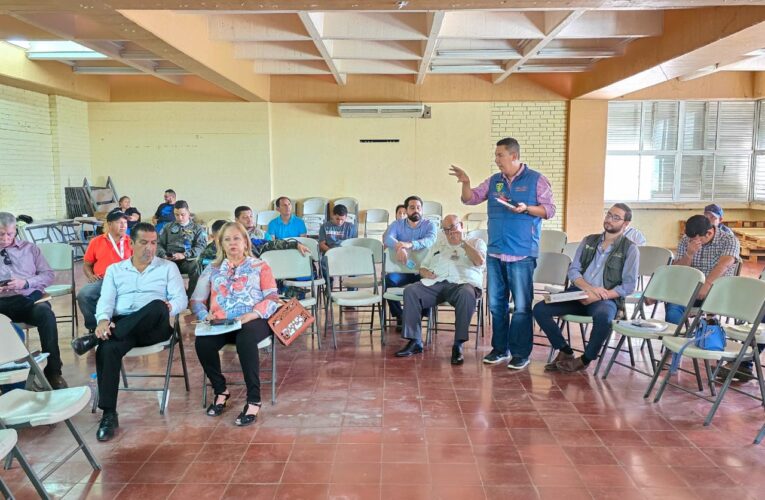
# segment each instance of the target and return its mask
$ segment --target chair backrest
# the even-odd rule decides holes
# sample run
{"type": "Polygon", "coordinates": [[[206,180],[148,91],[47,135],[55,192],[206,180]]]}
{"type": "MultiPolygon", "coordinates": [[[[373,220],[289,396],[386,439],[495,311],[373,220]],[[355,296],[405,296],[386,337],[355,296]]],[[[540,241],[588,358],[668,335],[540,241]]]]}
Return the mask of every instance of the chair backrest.
{"type": "Polygon", "coordinates": [[[581,242],[570,242],[565,245],[562,253],[568,256],[573,261],[574,258],[577,250],[581,242]]]}
{"type": "Polygon", "coordinates": [[[759,278],[761,280],[765,280],[765,269],[762,269],[764,270],[760,273],[759,278]]]}
{"type": "Polygon", "coordinates": [[[541,230],[540,245],[539,252],[545,252],[562,253],[567,242],[567,236],[565,232],[557,230],[541,230]]]}
{"type": "Polygon", "coordinates": [[[556,252],[541,252],[537,260],[537,265],[533,275],[533,282],[554,285],[565,286],[567,279],[568,269],[571,263],[571,259],[567,255],[556,252]]]}
{"type": "Polygon", "coordinates": [[[346,247],[353,246],[367,248],[371,250],[373,254],[375,263],[378,264],[383,262],[384,251],[382,242],[376,239],[370,238],[352,238],[341,241],[341,246],[346,247]]]}
{"type": "Polygon", "coordinates": [[[0,345],[2,345],[2,349],[0,349],[0,365],[26,357],[29,353],[13,326],[11,320],[7,316],[0,314],[0,345]]]}
{"type": "Polygon", "coordinates": [[[332,208],[336,205],[342,204],[347,208],[348,212],[347,221],[355,224],[357,223],[359,206],[358,208],[358,201],[354,198],[347,197],[345,198],[339,198],[333,201],[332,208]]]}
{"type": "Polygon", "coordinates": [[[482,239],[488,246],[488,233],[487,229],[474,229],[474,230],[467,232],[466,236],[469,240],[471,238],[475,238],[482,239]]]}
{"type": "Polygon", "coordinates": [[[328,198],[316,197],[306,199],[302,203],[302,215],[313,214],[325,215],[326,213],[327,206],[329,202],[328,198]]]}
{"type": "Polygon", "coordinates": [[[466,230],[471,230],[480,229],[488,219],[488,212],[469,212],[464,215],[463,220],[463,224],[466,230]]]}
{"type": "Polygon", "coordinates": [[[67,243],[40,243],[38,246],[40,249],[43,256],[53,271],[67,271],[72,269],[73,265],[73,248],[67,243]]]}
{"type": "Polygon", "coordinates": [[[267,226],[271,220],[279,216],[279,212],[272,210],[268,210],[264,211],[261,211],[257,213],[256,225],[260,226],[267,226]]]}
{"type": "Polygon", "coordinates": [[[765,306],[765,281],[753,278],[730,276],[726,276],[716,279],[701,307],[702,311],[745,321],[751,323],[759,323],[761,311],[765,306]]]}
{"type": "Polygon", "coordinates": [[[302,255],[298,250],[290,249],[285,250],[275,250],[263,253],[260,258],[266,262],[271,268],[274,278],[278,280],[290,279],[311,276],[313,272],[310,255],[302,255]]]}
{"type": "Polygon", "coordinates": [[[438,215],[439,218],[443,215],[441,203],[436,201],[423,201],[422,208],[422,212],[423,216],[434,215],[438,215]]]}
{"type": "Polygon", "coordinates": [[[428,252],[427,249],[411,252],[409,252],[410,258],[415,264],[414,269],[409,269],[406,265],[401,263],[397,260],[395,250],[391,248],[386,249],[385,264],[385,273],[418,274],[421,264],[428,252]]]}
{"type": "MultiPolygon", "coordinates": [[[[700,270],[687,266],[673,266],[664,264],[658,267],[654,270],[643,294],[644,297],[669,303],[679,304],[684,306],[689,303],[691,299],[696,293],[697,287],[705,282],[705,276],[700,270]]],[[[640,248],[642,259],[642,250],[647,247],[640,248]]]]}
{"type": "Polygon", "coordinates": [[[315,239],[306,237],[296,237],[288,239],[295,240],[304,245],[309,249],[311,253],[311,257],[314,261],[318,261],[320,258],[319,242],[315,239]]]}
{"type": "Polygon", "coordinates": [[[669,250],[661,247],[649,246],[639,247],[639,259],[638,274],[641,276],[651,276],[659,267],[671,264],[673,256],[672,252],[669,250]]]}
{"type": "Polygon", "coordinates": [[[327,268],[329,276],[352,276],[376,275],[372,250],[368,248],[356,246],[341,246],[329,249],[324,255],[327,264],[327,268]]]}
{"type": "Polygon", "coordinates": [[[364,224],[364,233],[365,238],[371,234],[378,235],[382,235],[387,228],[389,221],[389,212],[384,209],[368,209],[365,211],[364,224]]]}

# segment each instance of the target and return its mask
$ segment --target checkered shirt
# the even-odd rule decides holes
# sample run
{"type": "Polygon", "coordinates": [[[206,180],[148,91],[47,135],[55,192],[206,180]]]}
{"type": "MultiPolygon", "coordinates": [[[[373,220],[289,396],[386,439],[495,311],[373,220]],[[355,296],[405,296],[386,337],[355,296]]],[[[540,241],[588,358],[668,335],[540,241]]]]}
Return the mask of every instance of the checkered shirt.
{"type": "MultiPolygon", "coordinates": [[[[726,256],[731,256],[738,261],[740,252],[740,245],[738,240],[732,233],[716,230],[714,238],[707,244],[701,247],[692,258],[691,267],[698,269],[707,276],[715,266],[721,257],[726,256]]],[[[689,240],[687,236],[683,235],[678,246],[677,253],[677,259],[685,257],[689,240]]],[[[736,266],[731,266],[725,271],[724,276],[730,276],[734,275],[736,266]]]]}

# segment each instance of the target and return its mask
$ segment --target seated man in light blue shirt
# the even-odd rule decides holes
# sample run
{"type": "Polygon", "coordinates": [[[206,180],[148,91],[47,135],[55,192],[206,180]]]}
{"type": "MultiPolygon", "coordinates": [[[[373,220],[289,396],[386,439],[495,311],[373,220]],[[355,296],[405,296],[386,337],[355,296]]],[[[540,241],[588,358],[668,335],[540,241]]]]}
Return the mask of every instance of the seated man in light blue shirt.
{"type": "Polygon", "coordinates": [[[156,257],[158,237],[153,225],[139,222],[133,229],[131,236],[133,244],[133,257],[107,267],[96,311],[97,326],[95,333],[72,341],[72,347],[77,354],[81,355],[97,345],[96,361],[99,395],[99,407],[104,411],[97,433],[98,441],[107,441],[113,437],[115,429],[119,426],[116,408],[122,358],[133,348],[152,345],[170,339],[173,329],[169,321],[171,317],[177,315],[187,307],[187,298],[182,278],[177,266],[172,262],[156,257]]]}
{"type": "Polygon", "coordinates": [[[609,208],[603,223],[604,232],[590,235],[583,240],[578,248],[568,272],[568,278],[573,286],[566,291],[582,290],[587,293],[587,299],[554,303],[539,302],[533,309],[533,315],[554,348],[560,351],[556,359],[544,367],[546,371],[574,372],[586,369],[590,362],[596,359],[611,330],[611,324],[624,302],[624,298],[634,292],[638,278],[639,248],[623,234],[632,219],[632,211],[626,204],[618,203],[609,208]],[[568,314],[592,316],[593,324],[590,339],[582,356],[576,359],[571,348],[562,336],[561,330],[554,318],[568,314]]]}
{"type": "MultiPolygon", "coordinates": [[[[409,196],[404,202],[407,212],[407,218],[393,221],[389,226],[384,235],[384,243],[395,255],[396,260],[401,264],[414,270],[417,266],[413,259],[413,253],[430,248],[436,242],[437,228],[430,220],[422,218],[422,200],[417,196],[409,196]]],[[[420,280],[420,274],[414,273],[388,273],[385,277],[386,287],[402,287],[420,280]]],[[[402,312],[401,303],[397,301],[388,301],[391,315],[396,318],[396,331],[400,332],[402,328],[402,312]]]]}
{"type": "Polygon", "coordinates": [[[307,229],[303,220],[293,214],[293,208],[290,199],[283,195],[276,200],[276,208],[280,215],[269,222],[266,236],[275,239],[283,239],[295,237],[303,237],[307,236],[307,229]]]}

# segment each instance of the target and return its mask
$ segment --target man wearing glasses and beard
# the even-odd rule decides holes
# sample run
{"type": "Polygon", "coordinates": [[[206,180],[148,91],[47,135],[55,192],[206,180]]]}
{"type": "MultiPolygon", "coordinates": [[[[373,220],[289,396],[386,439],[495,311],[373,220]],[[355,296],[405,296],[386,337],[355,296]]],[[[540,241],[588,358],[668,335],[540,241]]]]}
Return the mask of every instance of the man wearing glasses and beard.
{"type": "Polygon", "coordinates": [[[533,309],[533,315],[553,346],[559,353],[555,360],[544,367],[546,371],[574,372],[588,369],[588,364],[596,359],[611,330],[611,324],[624,302],[624,298],[634,292],[638,280],[639,248],[623,234],[632,220],[632,211],[626,204],[617,203],[608,210],[603,223],[604,232],[587,236],[579,245],[568,272],[568,279],[574,285],[566,291],[585,291],[588,297],[584,300],[553,303],[539,302],[533,309]],[[570,346],[564,339],[560,328],[554,319],[568,314],[589,316],[594,319],[590,340],[582,356],[576,358],[570,346]]]}

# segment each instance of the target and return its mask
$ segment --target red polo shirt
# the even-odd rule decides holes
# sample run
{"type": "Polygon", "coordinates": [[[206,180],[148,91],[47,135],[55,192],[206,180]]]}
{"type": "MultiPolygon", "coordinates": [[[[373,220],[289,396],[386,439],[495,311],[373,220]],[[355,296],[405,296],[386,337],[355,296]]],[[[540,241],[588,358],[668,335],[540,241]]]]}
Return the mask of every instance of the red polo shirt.
{"type": "MultiPolygon", "coordinates": [[[[126,259],[132,257],[132,248],[130,238],[126,235],[122,237],[123,256],[121,258],[115,249],[107,234],[102,234],[91,240],[84,256],[84,261],[94,265],[94,274],[100,278],[104,277],[107,267],[112,264],[126,259]]],[[[117,245],[118,249],[120,245],[118,241],[117,245]]]]}

